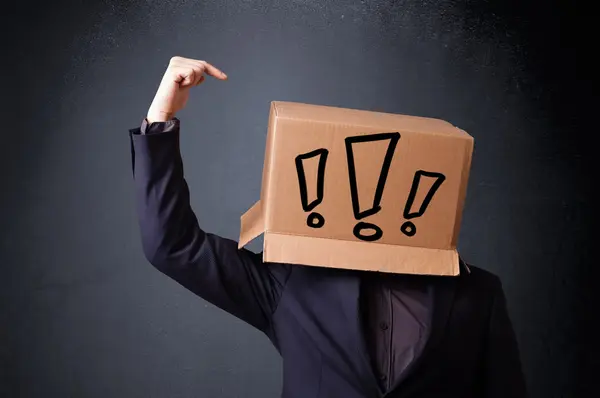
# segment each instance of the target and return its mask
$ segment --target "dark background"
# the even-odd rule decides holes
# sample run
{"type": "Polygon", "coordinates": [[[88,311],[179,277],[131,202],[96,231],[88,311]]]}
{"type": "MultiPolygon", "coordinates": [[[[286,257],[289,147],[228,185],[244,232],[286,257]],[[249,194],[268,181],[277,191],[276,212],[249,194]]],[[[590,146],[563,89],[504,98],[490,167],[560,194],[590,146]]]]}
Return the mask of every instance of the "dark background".
{"type": "Polygon", "coordinates": [[[229,74],[228,82],[209,81],[195,92],[181,115],[183,154],[195,208],[204,229],[236,239],[241,215],[259,196],[269,101],[286,100],[443,118],[473,134],[476,145],[459,248],[465,260],[502,276],[532,397],[592,397],[592,370],[596,369],[592,261],[592,161],[595,102],[590,77],[580,55],[587,49],[573,1],[568,8],[551,1],[335,1],[331,0],[249,1],[102,1],[9,4],[3,7],[3,40],[0,164],[0,397],[279,397],[282,368],[276,351],[259,332],[199,299],[153,269],[143,257],[134,210],[127,129],[140,125],[171,55],[207,59],[229,74]]]}

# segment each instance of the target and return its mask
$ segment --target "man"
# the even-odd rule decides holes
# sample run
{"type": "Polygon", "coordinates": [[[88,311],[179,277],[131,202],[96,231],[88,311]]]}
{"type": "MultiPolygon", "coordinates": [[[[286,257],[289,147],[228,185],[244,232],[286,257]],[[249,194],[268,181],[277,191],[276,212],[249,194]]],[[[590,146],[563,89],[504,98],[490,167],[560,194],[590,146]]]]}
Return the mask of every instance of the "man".
{"type": "Polygon", "coordinates": [[[504,294],[499,279],[486,271],[461,263],[460,277],[398,275],[262,262],[261,255],[237,247],[236,242],[202,231],[191,207],[179,146],[180,121],[174,117],[186,104],[191,88],[203,82],[206,74],[222,81],[228,76],[207,62],[174,56],[170,62],[142,126],[130,131],[138,213],[145,256],[156,268],[199,296],[264,332],[282,356],[284,372],[283,398],[455,397],[518,398],[527,396],[515,335],[507,312],[504,294]]]}

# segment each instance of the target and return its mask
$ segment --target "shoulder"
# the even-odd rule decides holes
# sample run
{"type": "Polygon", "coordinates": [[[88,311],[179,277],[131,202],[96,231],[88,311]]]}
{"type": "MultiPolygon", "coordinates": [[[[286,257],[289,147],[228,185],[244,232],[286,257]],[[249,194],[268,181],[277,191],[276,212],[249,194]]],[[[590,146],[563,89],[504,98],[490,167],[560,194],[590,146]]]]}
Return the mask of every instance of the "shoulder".
{"type": "Polygon", "coordinates": [[[500,282],[500,278],[496,274],[492,272],[471,264],[467,264],[468,268],[468,272],[465,273],[465,277],[472,279],[476,281],[490,285],[495,285],[500,282]]]}
{"type": "Polygon", "coordinates": [[[461,272],[460,281],[461,286],[462,286],[468,290],[473,290],[488,295],[494,295],[502,290],[502,284],[499,276],[487,270],[470,264],[466,264],[469,271],[461,272]]]}

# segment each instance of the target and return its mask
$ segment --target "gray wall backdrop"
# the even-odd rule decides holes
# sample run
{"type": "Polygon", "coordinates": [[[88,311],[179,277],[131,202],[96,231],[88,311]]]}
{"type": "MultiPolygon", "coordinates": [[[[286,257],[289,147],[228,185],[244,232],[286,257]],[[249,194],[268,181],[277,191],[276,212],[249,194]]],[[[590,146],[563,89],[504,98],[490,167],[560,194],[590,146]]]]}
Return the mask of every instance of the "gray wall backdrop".
{"type": "Polygon", "coordinates": [[[599,364],[594,353],[592,263],[591,144],[580,111],[593,110],[587,78],[576,55],[581,39],[565,25],[575,20],[575,11],[553,2],[479,1],[306,0],[272,1],[229,0],[211,1],[113,1],[105,0],[3,5],[2,118],[0,153],[0,397],[278,397],[281,386],[280,358],[264,336],[186,291],[154,270],[143,257],[134,210],[127,129],[140,124],[171,55],[207,59],[227,72],[231,79],[223,83],[209,81],[194,92],[185,111],[181,112],[183,154],[194,207],[204,229],[236,239],[241,215],[259,196],[269,101],[287,100],[443,118],[471,133],[477,141],[459,248],[466,260],[502,276],[521,349],[532,397],[591,397],[592,371],[599,364]]]}

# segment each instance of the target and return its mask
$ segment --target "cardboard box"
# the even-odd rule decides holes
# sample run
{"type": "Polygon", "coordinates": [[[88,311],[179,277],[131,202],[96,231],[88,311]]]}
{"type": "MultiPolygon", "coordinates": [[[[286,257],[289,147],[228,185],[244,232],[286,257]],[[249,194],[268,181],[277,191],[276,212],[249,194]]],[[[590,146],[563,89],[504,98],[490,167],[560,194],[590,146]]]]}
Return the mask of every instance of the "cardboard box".
{"type": "Polygon", "coordinates": [[[243,246],[264,232],[263,261],[396,273],[454,275],[459,274],[459,261],[456,246],[469,174],[474,141],[470,135],[443,120],[287,102],[273,102],[271,105],[260,200],[242,216],[239,246],[243,246]]]}

